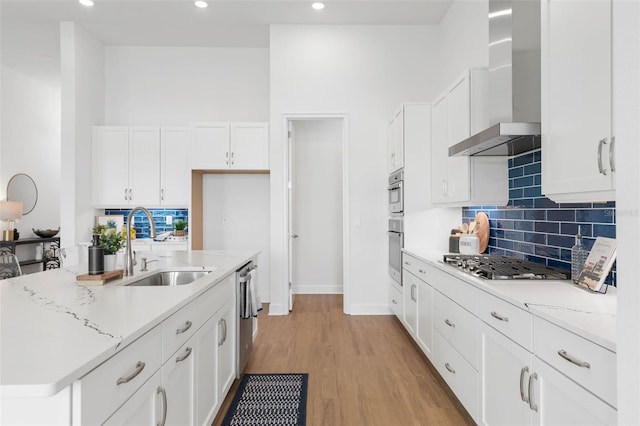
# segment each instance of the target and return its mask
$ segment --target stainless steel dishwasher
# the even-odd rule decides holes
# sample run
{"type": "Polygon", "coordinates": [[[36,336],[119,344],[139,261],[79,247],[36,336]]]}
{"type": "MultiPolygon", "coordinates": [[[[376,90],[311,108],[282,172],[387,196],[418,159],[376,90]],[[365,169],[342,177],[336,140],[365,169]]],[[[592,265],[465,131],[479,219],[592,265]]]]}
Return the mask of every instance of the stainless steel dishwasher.
{"type": "Polygon", "coordinates": [[[236,271],[237,291],[237,311],[239,320],[237,321],[238,351],[237,378],[240,378],[246,366],[247,362],[252,350],[253,328],[253,319],[251,301],[249,297],[251,288],[256,289],[251,284],[252,276],[251,271],[258,267],[253,262],[249,262],[236,271]]]}

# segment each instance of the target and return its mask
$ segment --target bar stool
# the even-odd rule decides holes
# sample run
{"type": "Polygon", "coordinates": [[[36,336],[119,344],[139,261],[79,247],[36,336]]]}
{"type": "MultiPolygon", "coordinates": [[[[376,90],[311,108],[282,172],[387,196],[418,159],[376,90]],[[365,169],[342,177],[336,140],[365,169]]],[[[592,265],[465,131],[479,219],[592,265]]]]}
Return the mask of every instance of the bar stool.
{"type": "Polygon", "coordinates": [[[22,275],[22,273],[19,262],[15,254],[8,253],[0,253],[0,279],[5,279],[20,276],[22,275]]]}

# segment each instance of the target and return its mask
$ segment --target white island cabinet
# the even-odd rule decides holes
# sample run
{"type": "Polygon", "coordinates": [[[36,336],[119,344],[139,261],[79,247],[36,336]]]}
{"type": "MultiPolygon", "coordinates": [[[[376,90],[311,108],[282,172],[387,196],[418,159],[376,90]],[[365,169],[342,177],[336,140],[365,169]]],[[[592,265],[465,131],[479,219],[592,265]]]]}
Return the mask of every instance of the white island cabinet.
{"type": "Polygon", "coordinates": [[[1,396],[0,424],[25,424],[200,425],[211,424],[236,375],[236,308],[235,271],[258,254],[252,251],[184,251],[156,257],[146,273],[135,271],[135,275],[97,287],[83,287],[76,284],[75,277],[82,267],[63,268],[6,280],[0,283],[2,332],[0,336],[1,364],[0,388],[1,396]],[[161,287],[126,286],[130,282],[160,270],[205,270],[210,272],[188,285],[161,287]]]}

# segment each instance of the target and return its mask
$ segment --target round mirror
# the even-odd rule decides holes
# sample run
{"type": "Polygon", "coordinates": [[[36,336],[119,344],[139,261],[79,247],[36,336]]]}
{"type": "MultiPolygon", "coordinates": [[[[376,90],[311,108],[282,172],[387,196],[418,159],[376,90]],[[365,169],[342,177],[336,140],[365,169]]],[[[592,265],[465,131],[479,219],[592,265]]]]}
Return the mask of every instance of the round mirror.
{"type": "Polygon", "coordinates": [[[28,174],[20,173],[13,176],[9,181],[7,187],[7,200],[12,201],[23,202],[23,215],[30,213],[35,207],[38,197],[38,191],[34,181],[28,174]]]}

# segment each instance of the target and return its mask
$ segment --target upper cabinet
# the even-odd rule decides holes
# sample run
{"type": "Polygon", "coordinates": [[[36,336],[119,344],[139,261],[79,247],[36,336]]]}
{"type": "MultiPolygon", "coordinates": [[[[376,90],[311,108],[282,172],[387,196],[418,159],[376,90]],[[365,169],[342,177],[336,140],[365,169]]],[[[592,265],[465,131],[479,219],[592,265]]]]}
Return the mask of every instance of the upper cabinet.
{"type": "Polygon", "coordinates": [[[556,202],[568,202],[609,201],[615,199],[615,141],[612,130],[612,2],[608,0],[581,2],[554,0],[542,0],[542,192],[556,202]],[[577,46],[589,46],[585,50],[577,46]]]}
{"type": "Polygon", "coordinates": [[[148,207],[161,206],[186,206],[188,202],[188,178],[189,128],[132,127],[114,126],[96,126],[93,130],[93,204],[97,207],[110,207],[143,205],[148,207]]]}
{"type": "Polygon", "coordinates": [[[488,121],[486,111],[487,89],[487,68],[467,69],[432,103],[431,148],[431,195],[433,203],[452,206],[483,205],[506,205],[508,201],[508,163],[506,157],[449,157],[449,147],[467,138],[471,135],[487,127],[488,121]]]}
{"type": "Polygon", "coordinates": [[[387,128],[387,163],[388,173],[391,174],[404,167],[404,133],[405,115],[404,106],[397,111],[387,128]]]}
{"type": "Polygon", "coordinates": [[[217,122],[213,123],[192,123],[192,141],[191,168],[198,170],[225,170],[229,169],[242,170],[268,170],[269,146],[269,132],[267,123],[238,123],[217,122]]]}

